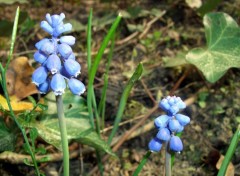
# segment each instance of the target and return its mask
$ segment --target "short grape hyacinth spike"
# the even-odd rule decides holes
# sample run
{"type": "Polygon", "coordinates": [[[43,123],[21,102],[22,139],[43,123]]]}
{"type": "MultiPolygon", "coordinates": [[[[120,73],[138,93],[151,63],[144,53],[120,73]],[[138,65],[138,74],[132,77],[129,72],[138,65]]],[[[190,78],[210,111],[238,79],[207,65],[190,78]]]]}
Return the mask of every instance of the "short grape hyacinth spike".
{"type": "Polygon", "coordinates": [[[159,107],[167,113],[158,117],[154,120],[154,124],[156,128],[158,131],[157,135],[150,141],[148,146],[150,151],[155,152],[159,152],[161,149],[163,143],[166,143],[170,146],[167,146],[171,151],[176,152],[181,152],[183,149],[183,144],[181,140],[177,135],[175,134],[183,131],[185,126],[189,123],[190,123],[190,119],[189,117],[185,115],[179,114],[179,110],[186,108],[186,104],[182,101],[180,97],[172,96],[167,96],[166,98],[162,99],[159,103],[159,107]]]}
{"type": "Polygon", "coordinates": [[[81,68],[80,64],[75,60],[75,56],[72,50],[71,46],[75,44],[75,37],[69,35],[61,37],[62,33],[71,31],[72,27],[71,23],[64,24],[63,20],[65,17],[64,12],[59,15],[54,15],[46,14],[46,21],[41,21],[41,28],[52,36],[51,38],[45,38],[36,43],[35,46],[37,50],[34,54],[34,60],[42,65],[35,70],[32,76],[32,83],[36,84],[37,88],[41,94],[44,94],[51,90],[57,95],[62,95],[67,85],[71,92],[76,95],[82,95],[85,91],[85,87],[83,83],[76,78],[80,74],[81,68]]]}

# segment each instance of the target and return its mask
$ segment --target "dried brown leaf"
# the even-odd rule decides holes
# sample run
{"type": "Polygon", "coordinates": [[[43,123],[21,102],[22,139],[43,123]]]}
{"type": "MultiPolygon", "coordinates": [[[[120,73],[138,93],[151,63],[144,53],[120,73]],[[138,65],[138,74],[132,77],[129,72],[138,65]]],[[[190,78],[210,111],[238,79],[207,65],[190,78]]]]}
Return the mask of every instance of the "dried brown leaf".
{"type": "Polygon", "coordinates": [[[7,76],[6,74],[7,80],[7,88],[10,95],[15,95],[18,99],[19,100],[26,98],[26,97],[36,93],[38,92],[35,85],[32,83],[31,76],[34,70],[33,67],[30,66],[28,62],[28,58],[26,57],[19,57],[13,60],[12,60],[7,71],[7,76]]]}
{"type": "MultiPolygon", "coordinates": [[[[232,163],[233,162],[230,162],[227,169],[225,176],[234,176],[234,169],[235,171],[234,166],[232,163]]],[[[221,155],[216,165],[216,168],[219,170],[221,166],[224,159],[224,157],[225,156],[221,155]]]]}

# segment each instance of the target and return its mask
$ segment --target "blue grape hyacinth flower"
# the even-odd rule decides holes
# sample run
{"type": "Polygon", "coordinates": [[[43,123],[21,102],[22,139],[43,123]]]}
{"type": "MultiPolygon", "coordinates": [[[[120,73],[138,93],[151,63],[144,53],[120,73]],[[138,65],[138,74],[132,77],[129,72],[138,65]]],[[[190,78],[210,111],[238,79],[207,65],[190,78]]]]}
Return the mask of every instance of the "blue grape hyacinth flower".
{"type": "Polygon", "coordinates": [[[190,123],[190,119],[188,116],[181,114],[178,113],[180,110],[186,108],[186,104],[182,101],[180,97],[172,96],[167,96],[166,98],[162,99],[159,103],[159,107],[167,113],[163,115],[161,115],[154,120],[154,124],[156,128],[158,131],[157,135],[150,141],[148,146],[150,151],[156,152],[160,151],[161,148],[163,143],[166,143],[170,146],[166,146],[172,151],[175,152],[181,152],[183,149],[183,144],[181,140],[176,134],[182,132],[187,124],[190,123]]]}
{"type": "Polygon", "coordinates": [[[37,50],[34,54],[34,60],[42,65],[35,70],[32,76],[32,82],[36,85],[39,92],[44,94],[51,90],[57,95],[62,95],[66,87],[68,86],[71,92],[76,95],[82,95],[85,91],[85,87],[83,83],[76,78],[80,74],[81,68],[80,64],[75,60],[75,56],[72,50],[71,46],[75,44],[75,37],[69,35],[65,36],[61,36],[63,32],[68,32],[72,29],[72,25],[70,23],[64,24],[63,20],[65,17],[64,12],[59,15],[54,15],[46,14],[46,21],[41,21],[41,28],[52,36],[51,38],[45,38],[36,43],[35,46],[37,50]]]}

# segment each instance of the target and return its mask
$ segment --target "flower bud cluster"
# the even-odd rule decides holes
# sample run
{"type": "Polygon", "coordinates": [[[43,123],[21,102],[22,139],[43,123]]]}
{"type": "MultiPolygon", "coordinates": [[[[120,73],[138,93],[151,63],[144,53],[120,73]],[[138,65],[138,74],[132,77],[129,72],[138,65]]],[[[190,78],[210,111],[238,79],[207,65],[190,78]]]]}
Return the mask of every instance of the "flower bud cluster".
{"type": "Polygon", "coordinates": [[[154,120],[154,124],[158,131],[157,135],[149,142],[149,150],[153,151],[154,152],[158,152],[161,150],[162,144],[168,142],[169,146],[166,147],[172,151],[177,152],[181,152],[183,149],[183,144],[180,138],[177,136],[175,134],[183,131],[184,127],[190,122],[190,118],[187,116],[180,114],[178,114],[179,110],[186,108],[186,104],[182,101],[180,97],[172,96],[168,96],[160,101],[159,106],[162,109],[167,113],[158,117],[154,120]]]}
{"type": "Polygon", "coordinates": [[[85,91],[85,87],[83,83],[75,78],[80,74],[81,68],[80,64],[75,60],[75,56],[72,50],[71,46],[75,44],[75,38],[69,35],[65,36],[61,36],[61,33],[68,32],[72,29],[72,25],[70,23],[64,24],[63,20],[65,17],[64,12],[59,15],[54,15],[46,14],[46,21],[41,21],[41,28],[52,36],[51,38],[45,38],[36,43],[35,46],[37,50],[34,54],[34,60],[41,64],[34,72],[32,76],[32,81],[37,87],[40,93],[46,93],[51,90],[57,95],[62,95],[67,85],[73,94],[77,95],[81,95],[85,91]]]}

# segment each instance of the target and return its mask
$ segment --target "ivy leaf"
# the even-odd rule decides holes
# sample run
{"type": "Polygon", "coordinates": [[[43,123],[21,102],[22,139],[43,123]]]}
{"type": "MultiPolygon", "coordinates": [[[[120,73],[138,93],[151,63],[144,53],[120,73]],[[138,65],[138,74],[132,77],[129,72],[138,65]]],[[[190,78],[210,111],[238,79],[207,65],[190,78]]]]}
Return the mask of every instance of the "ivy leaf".
{"type": "Polygon", "coordinates": [[[12,129],[12,131],[6,127],[6,126],[4,122],[3,117],[0,117],[0,139],[1,137],[0,144],[0,152],[7,151],[13,151],[15,147],[16,137],[16,135],[12,129]]]}
{"type": "Polygon", "coordinates": [[[240,30],[237,23],[228,15],[224,13],[210,13],[205,15],[203,21],[205,28],[205,32],[207,43],[207,48],[196,48],[190,51],[186,56],[186,60],[191,63],[195,65],[199,69],[200,69],[205,77],[209,82],[213,83],[220,79],[226,72],[229,68],[234,67],[240,67],[240,30]]]}
{"type": "MultiPolygon", "coordinates": [[[[89,115],[87,109],[86,102],[83,98],[79,96],[75,96],[68,90],[64,93],[63,98],[64,109],[66,128],[67,126],[67,134],[68,140],[73,140],[79,142],[79,143],[88,145],[98,150],[104,151],[114,156],[116,155],[111,151],[110,146],[103,140],[99,136],[96,132],[91,126],[89,122],[89,115]]],[[[51,91],[45,98],[45,102],[48,106],[48,110],[43,114],[44,118],[40,121],[34,120],[28,123],[19,118],[19,122],[24,126],[30,128],[36,128],[39,136],[48,143],[52,145],[61,150],[61,138],[58,119],[56,105],[55,96],[51,91]]]]}

